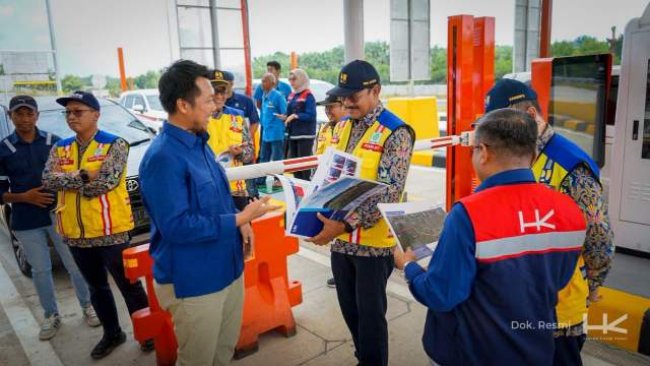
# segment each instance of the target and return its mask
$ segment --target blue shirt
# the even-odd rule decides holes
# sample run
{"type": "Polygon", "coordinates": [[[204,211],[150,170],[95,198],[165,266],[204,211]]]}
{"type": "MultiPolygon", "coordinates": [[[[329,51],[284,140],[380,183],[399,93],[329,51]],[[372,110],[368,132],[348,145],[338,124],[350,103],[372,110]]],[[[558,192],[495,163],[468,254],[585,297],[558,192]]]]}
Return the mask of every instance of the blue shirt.
{"type": "Polygon", "coordinates": [[[150,252],[154,261],[154,278],[158,283],[174,285],[176,297],[181,298],[203,295],[220,291],[241,276],[244,267],[242,242],[235,218],[236,211],[224,169],[216,162],[214,154],[207,143],[209,137],[207,133],[196,135],[165,122],[161,134],[152,142],[140,164],[139,173],[144,204],[151,218],[151,237],[150,252]]]}
{"type": "MultiPolygon", "coordinates": [[[[290,85],[285,82],[281,81],[279,81],[279,82],[275,89],[287,100],[292,91],[290,85]]],[[[260,83],[260,85],[258,85],[254,92],[253,96],[253,100],[261,102],[264,93],[262,88],[260,83]]]]}
{"type": "Polygon", "coordinates": [[[244,117],[248,118],[250,125],[261,122],[260,120],[256,106],[252,99],[245,95],[234,92],[231,98],[227,99],[225,103],[226,106],[243,111],[244,117]]]}
{"type": "Polygon", "coordinates": [[[280,141],[284,140],[285,129],[285,125],[284,121],[276,117],[274,114],[287,114],[287,103],[284,97],[277,90],[270,90],[269,92],[265,93],[262,99],[261,114],[261,122],[263,130],[262,138],[263,142],[267,142],[280,141]]]}
{"type": "MultiPolygon", "coordinates": [[[[35,140],[30,143],[24,141],[14,132],[0,142],[0,202],[5,192],[22,193],[42,185],[42,174],[51,149],[56,142],[60,140],[58,136],[37,129],[35,140]]],[[[29,230],[51,225],[50,212],[57,203],[53,203],[50,207],[43,208],[27,203],[17,202],[12,204],[11,226],[12,230],[29,230]]]]}
{"type": "MultiPolygon", "coordinates": [[[[437,247],[426,271],[416,263],[409,263],[404,272],[412,293],[417,300],[429,308],[427,315],[423,339],[425,351],[438,364],[462,365],[521,364],[541,365],[552,363],[553,336],[551,327],[539,325],[540,320],[549,325],[556,317],[553,306],[558,300],[548,296],[548,289],[556,287],[558,291],[565,285],[573,271],[578,253],[574,253],[573,260],[569,260],[568,254],[562,252],[518,257],[494,263],[479,263],[476,258],[476,233],[463,203],[457,203],[452,207],[447,218],[437,247]],[[529,322],[533,328],[519,329],[514,323],[529,322]],[[526,290],[529,286],[536,284],[536,289],[526,290]]],[[[477,189],[477,193],[491,187],[507,185],[535,183],[531,169],[516,169],[495,174],[484,181],[477,189]]],[[[494,214],[499,214],[497,205],[494,214]]]]}

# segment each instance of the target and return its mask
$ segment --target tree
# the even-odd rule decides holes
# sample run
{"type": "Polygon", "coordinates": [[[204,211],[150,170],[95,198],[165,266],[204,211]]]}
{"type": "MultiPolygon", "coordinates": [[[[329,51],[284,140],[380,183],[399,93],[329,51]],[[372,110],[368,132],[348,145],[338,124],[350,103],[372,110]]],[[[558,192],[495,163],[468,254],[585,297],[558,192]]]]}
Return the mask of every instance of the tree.
{"type": "Polygon", "coordinates": [[[157,88],[159,79],[161,74],[160,71],[155,71],[151,70],[146,73],[138,76],[134,80],[135,87],[138,89],[148,89],[157,88]]]}
{"type": "Polygon", "coordinates": [[[74,75],[66,75],[61,82],[64,92],[69,93],[79,90],[83,89],[84,85],[85,86],[91,85],[84,82],[81,77],[74,75]]]}

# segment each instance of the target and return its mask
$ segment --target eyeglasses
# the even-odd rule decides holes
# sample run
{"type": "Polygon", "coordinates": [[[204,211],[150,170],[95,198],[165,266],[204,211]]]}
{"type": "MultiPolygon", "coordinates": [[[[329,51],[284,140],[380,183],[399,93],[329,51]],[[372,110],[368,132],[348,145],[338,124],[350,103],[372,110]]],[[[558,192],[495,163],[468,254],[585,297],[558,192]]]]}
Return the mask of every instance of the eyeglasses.
{"type": "Polygon", "coordinates": [[[84,112],[89,112],[94,111],[91,109],[78,109],[74,110],[65,110],[61,112],[67,119],[71,114],[75,116],[76,117],[80,117],[82,116],[84,112]]]}
{"type": "Polygon", "coordinates": [[[345,97],[342,97],[342,100],[348,100],[353,103],[357,103],[365,92],[368,92],[372,89],[370,88],[366,88],[353,94],[345,97]]]}
{"type": "Polygon", "coordinates": [[[298,78],[294,76],[290,76],[289,75],[288,80],[292,81],[297,79],[298,78]]]}

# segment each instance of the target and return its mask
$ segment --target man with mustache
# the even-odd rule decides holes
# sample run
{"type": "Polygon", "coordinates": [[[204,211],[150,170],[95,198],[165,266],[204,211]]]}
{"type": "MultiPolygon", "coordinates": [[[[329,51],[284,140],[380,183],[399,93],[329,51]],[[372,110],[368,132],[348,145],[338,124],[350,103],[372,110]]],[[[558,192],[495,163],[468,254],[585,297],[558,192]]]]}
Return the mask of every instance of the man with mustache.
{"type": "Polygon", "coordinates": [[[389,234],[389,229],[376,205],[381,202],[400,202],[409,168],[415,134],[411,128],[383,106],[379,98],[381,88],[379,75],[374,67],[366,61],[356,60],[344,66],[339,74],[338,85],[327,93],[340,98],[350,118],[336,125],[330,144],[340,150],[353,154],[361,159],[360,177],[388,184],[384,194],[376,195],[368,199],[343,221],[331,220],[319,215],[324,224],[323,230],[309,241],[319,245],[325,245],[332,241],[331,259],[338,300],[346,323],[352,335],[356,351],[355,355],[361,365],[388,365],[388,330],[386,318],[387,303],[386,290],[387,281],[393,269],[393,248],[396,242],[389,234]]]}

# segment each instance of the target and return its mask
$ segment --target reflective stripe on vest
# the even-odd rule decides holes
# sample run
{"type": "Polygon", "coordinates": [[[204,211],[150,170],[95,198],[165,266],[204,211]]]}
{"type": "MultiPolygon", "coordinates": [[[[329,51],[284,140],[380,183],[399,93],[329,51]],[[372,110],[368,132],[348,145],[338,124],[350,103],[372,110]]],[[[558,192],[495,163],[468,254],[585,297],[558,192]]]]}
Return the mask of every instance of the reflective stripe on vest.
{"type": "MultiPolygon", "coordinates": [[[[352,154],[360,158],[361,162],[360,171],[360,177],[365,179],[377,181],[378,175],[378,169],[384,146],[384,144],[393,131],[376,120],[366,131],[360,140],[354,148],[352,154]]],[[[340,235],[338,239],[348,242],[374,247],[391,247],[396,244],[384,219],[382,219],[369,229],[357,228],[352,232],[340,235]]],[[[349,120],[345,120],[338,123],[335,127],[331,141],[331,145],[342,151],[346,151],[353,123],[349,120]]]]}
{"type": "MultiPolygon", "coordinates": [[[[208,144],[217,158],[222,154],[227,153],[231,145],[242,145],[243,139],[244,119],[239,115],[231,114],[224,112],[217,118],[211,117],[208,124],[207,129],[209,136],[208,144]]],[[[246,184],[244,180],[230,181],[231,193],[238,192],[246,191],[246,184]]],[[[237,159],[231,159],[231,166],[243,166],[242,161],[237,159]]]]}
{"type": "MultiPolygon", "coordinates": [[[[566,325],[576,325],[581,323],[587,313],[587,299],[589,295],[588,283],[586,277],[586,267],[583,256],[580,256],[572,277],[568,285],[558,293],[558,304],[556,307],[556,312],[559,324],[566,325]]],[[[549,143],[537,158],[532,168],[536,180],[559,192],[561,187],[561,183],[575,166],[567,167],[561,165],[548,156],[551,155],[565,153],[564,151],[547,151],[550,149],[563,147],[560,145],[549,143]]],[[[552,139],[557,138],[554,135],[552,139]]]]}
{"type": "MultiPolygon", "coordinates": [[[[134,224],[129,197],[126,188],[125,173],[123,173],[117,186],[112,190],[97,197],[85,197],[77,191],[58,191],[57,196],[56,220],[57,230],[64,237],[73,239],[86,238],[93,238],[126,232],[134,228],[134,224]]],[[[114,141],[118,137],[99,131],[82,156],[80,158],[78,146],[74,138],[63,139],[55,146],[59,167],[64,172],[73,172],[82,169],[91,172],[98,172],[114,141]]]]}

